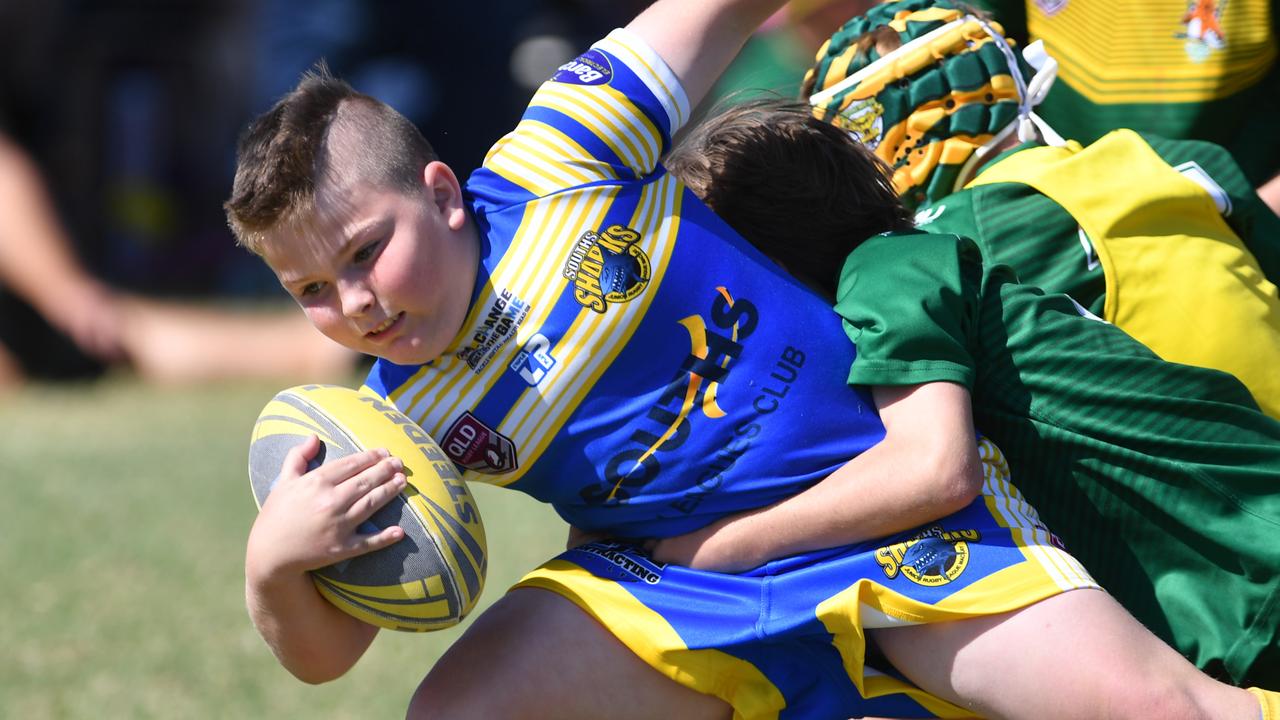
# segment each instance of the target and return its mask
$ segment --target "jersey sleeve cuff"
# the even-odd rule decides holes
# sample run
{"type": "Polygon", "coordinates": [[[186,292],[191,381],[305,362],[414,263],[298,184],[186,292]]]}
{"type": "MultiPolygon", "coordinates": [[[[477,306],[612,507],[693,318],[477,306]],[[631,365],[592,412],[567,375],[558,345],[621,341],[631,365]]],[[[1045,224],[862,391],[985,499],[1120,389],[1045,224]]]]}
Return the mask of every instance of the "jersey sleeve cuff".
{"type": "Polygon", "coordinates": [[[625,63],[659,100],[667,114],[672,136],[688,121],[690,113],[688,97],[678,78],[661,57],[637,34],[624,28],[618,28],[592,46],[625,63]]]}
{"type": "Polygon", "coordinates": [[[952,382],[963,386],[971,390],[974,378],[972,369],[960,364],[942,361],[902,362],[901,361],[855,361],[848,376],[848,383],[852,385],[880,386],[898,386],[922,384],[932,382],[952,382]]]}

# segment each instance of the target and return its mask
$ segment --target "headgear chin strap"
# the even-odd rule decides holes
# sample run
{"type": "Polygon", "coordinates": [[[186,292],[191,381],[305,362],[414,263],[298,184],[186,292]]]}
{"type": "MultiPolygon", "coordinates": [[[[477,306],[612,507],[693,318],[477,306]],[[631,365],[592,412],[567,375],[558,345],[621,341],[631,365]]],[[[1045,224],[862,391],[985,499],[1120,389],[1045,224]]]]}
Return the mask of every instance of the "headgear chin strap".
{"type": "Polygon", "coordinates": [[[1038,134],[1051,144],[1062,144],[1062,138],[1033,112],[1051,87],[1058,65],[1037,42],[1027,48],[1022,65],[997,25],[944,1],[907,0],[880,5],[843,26],[825,43],[811,72],[815,91],[809,99],[816,117],[845,128],[894,168],[894,185],[910,207],[935,201],[963,186],[979,162],[1015,131],[1020,141],[1036,140],[1038,134]],[[904,42],[901,46],[877,58],[862,38],[884,26],[893,29],[904,42]]]}

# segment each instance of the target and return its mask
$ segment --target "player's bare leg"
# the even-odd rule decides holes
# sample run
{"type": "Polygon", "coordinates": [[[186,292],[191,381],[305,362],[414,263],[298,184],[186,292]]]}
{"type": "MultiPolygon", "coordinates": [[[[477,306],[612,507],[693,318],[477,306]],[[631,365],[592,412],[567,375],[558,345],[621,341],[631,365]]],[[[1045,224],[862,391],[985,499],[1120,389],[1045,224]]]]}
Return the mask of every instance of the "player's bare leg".
{"type": "Polygon", "coordinates": [[[1015,612],[971,620],[871,631],[871,637],[895,666],[922,688],[990,718],[1034,718],[1038,720],[1182,719],[1258,720],[1259,701],[1244,690],[1215,681],[1145,629],[1109,595],[1094,589],[1070,591],[1015,612]]]}
{"type": "Polygon", "coordinates": [[[549,591],[525,588],[511,591],[483,614],[444,655],[419,686],[407,713],[412,720],[435,718],[488,720],[494,718],[533,719],[608,718],[612,720],[666,718],[689,720],[730,718],[732,709],[720,699],[685,688],[652,669],[597,622],[570,601],[549,591]]]}

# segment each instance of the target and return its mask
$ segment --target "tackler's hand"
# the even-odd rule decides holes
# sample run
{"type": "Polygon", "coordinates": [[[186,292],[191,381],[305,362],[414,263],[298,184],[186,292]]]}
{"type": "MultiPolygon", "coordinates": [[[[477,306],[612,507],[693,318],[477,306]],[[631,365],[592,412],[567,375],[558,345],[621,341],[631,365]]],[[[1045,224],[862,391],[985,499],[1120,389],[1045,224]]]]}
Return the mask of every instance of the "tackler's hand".
{"type": "Polygon", "coordinates": [[[397,525],[372,534],[359,533],[359,526],[400,493],[406,483],[401,461],[388,455],[386,450],[370,450],[337,459],[308,471],[308,464],[320,449],[320,441],[313,435],[286,454],[277,483],[263,504],[251,531],[247,551],[246,570],[263,578],[312,570],[391,545],[404,537],[404,531],[397,525]]]}

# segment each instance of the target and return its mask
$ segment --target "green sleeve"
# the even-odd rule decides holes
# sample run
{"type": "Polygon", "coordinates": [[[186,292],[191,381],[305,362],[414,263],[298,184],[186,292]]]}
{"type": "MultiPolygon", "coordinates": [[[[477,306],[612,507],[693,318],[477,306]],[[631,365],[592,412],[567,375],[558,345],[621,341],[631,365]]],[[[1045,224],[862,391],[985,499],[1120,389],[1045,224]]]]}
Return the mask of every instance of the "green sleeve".
{"type": "Polygon", "coordinates": [[[1258,196],[1254,188],[1230,153],[1219,145],[1201,141],[1175,140],[1144,134],[1143,139],[1169,164],[1175,168],[1186,162],[1195,162],[1225,191],[1231,201],[1231,212],[1224,219],[1242,240],[1245,246],[1256,258],[1263,273],[1273,283],[1280,284],[1280,218],[1258,196]]]}
{"type": "Polygon", "coordinates": [[[909,385],[946,380],[971,387],[975,376],[969,340],[975,329],[982,272],[981,257],[974,242],[957,236],[916,233],[875,236],[854,250],[847,259],[840,278],[835,310],[843,318],[845,330],[857,348],[849,379],[850,384],[873,385],[909,385]]]}

